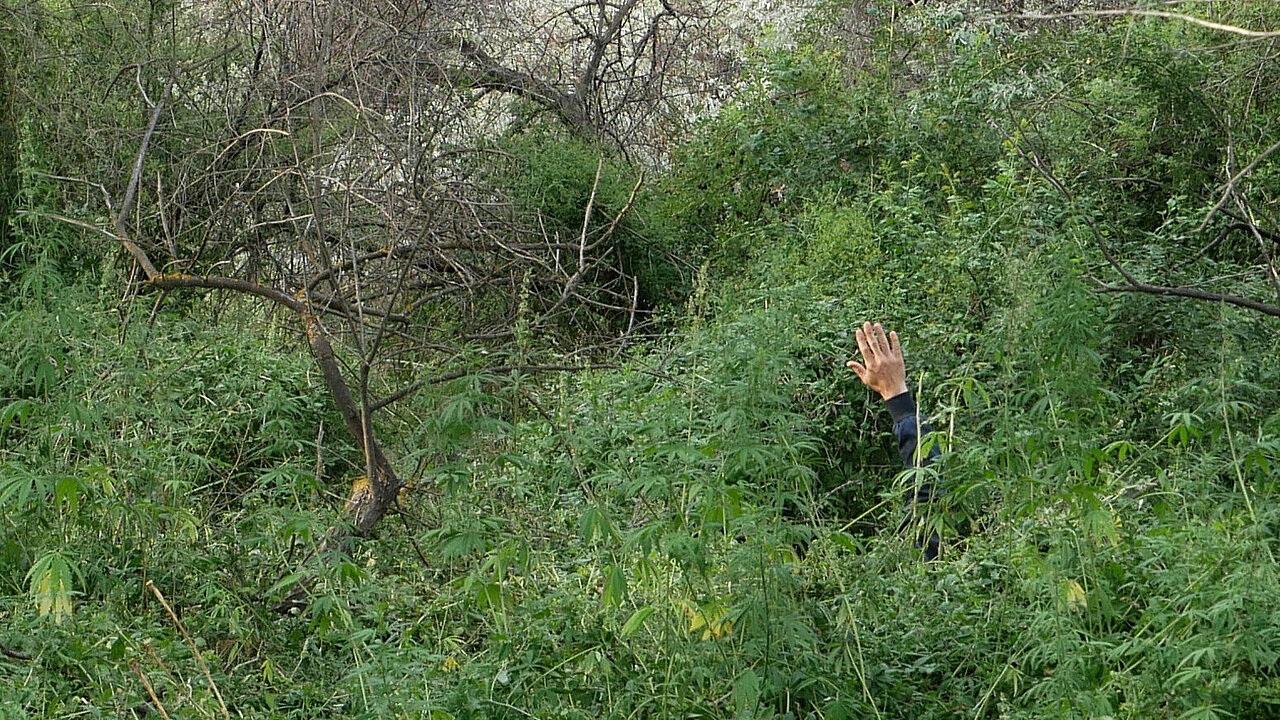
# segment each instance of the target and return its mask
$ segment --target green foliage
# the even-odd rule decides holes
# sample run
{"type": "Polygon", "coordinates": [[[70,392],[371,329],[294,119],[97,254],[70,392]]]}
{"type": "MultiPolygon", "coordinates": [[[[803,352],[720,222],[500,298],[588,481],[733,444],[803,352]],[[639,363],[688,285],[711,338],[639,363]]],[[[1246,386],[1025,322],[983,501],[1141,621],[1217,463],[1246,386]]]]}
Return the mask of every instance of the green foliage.
{"type": "MultiPolygon", "coordinates": [[[[1275,321],[1226,305],[1094,292],[1095,279],[1110,277],[1085,218],[1093,220],[1133,272],[1267,297],[1266,277],[1246,275],[1258,247],[1232,237],[1188,264],[1218,229],[1197,230],[1217,196],[1228,116],[1236,153],[1251,158],[1280,124],[1266,101],[1275,67],[1255,43],[1193,53],[1217,35],[1147,20],[1034,33],[984,24],[917,2],[878,28],[864,69],[818,41],[757,55],[740,96],[685,146],[617,225],[620,253],[663,248],[704,269],[687,288],[653,271],[654,303],[689,294],[664,336],[636,347],[612,369],[545,377],[476,375],[424,390],[387,417],[388,452],[413,483],[377,535],[342,551],[326,544],[361,458],[328,431],[339,426],[306,359],[276,351],[298,339],[238,302],[120,297],[109,267],[74,263],[82,239],[55,225],[19,223],[5,272],[48,271],[9,288],[0,331],[0,589],[0,646],[31,658],[0,657],[0,704],[17,717],[124,716],[150,702],[137,673],[150,678],[170,716],[221,716],[215,684],[234,716],[488,718],[1273,718],[1280,709],[1279,511],[1280,369],[1275,321]],[[854,351],[853,326],[870,318],[903,332],[917,400],[931,417],[945,459],[918,473],[901,473],[885,412],[842,366],[854,351]],[[948,490],[924,521],[944,538],[943,558],[927,564],[901,535],[903,489],[925,475],[948,490]],[[1033,152],[1073,191],[1068,199],[1027,162],[1033,152]],[[191,641],[158,605],[145,583],[163,590],[191,641]],[[305,591],[305,607],[272,612],[293,591],[305,591]],[[1222,78],[1259,77],[1255,91],[1222,78]]],[[[528,132],[509,140],[508,190],[563,238],[601,237],[628,202],[637,177],[584,142],[528,132]]],[[[33,171],[55,157],[24,133],[21,204],[58,210],[58,196],[33,171]]],[[[1275,167],[1264,165],[1243,190],[1261,208],[1277,196],[1275,167]]],[[[1269,4],[1242,3],[1232,20],[1260,28],[1278,19],[1269,4]]]]}
{"type": "Polygon", "coordinates": [[[17,192],[16,162],[17,152],[17,132],[13,96],[13,76],[10,68],[11,62],[3,47],[11,43],[6,39],[0,46],[0,248],[7,248],[11,242],[11,234],[12,213],[17,192]]]}
{"type": "Polygon", "coordinates": [[[836,54],[811,49],[794,52],[765,52],[753,60],[750,78],[738,99],[703,127],[697,139],[676,151],[676,168],[662,180],[665,186],[655,209],[657,223],[684,248],[711,250],[730,259],[741,260],[741,249],[707,242],[721,230],[763,222],[833,190],[838,192],[861,185],[883,151],[886,138],[887,109],[883,99],[843,84],[836,54]]]}
{"type": "Polygon", "coordinates": [[[557,241],[571,245],[605,242],[616,252],[617,269],[637,277],[640,303],[646,308],[664,307],[682,301],[689,292],[690,279],[678,237],[672,237],[667,226],[651,224],[651,218],[661,218],[659,193],[645,188],[645,177],[602,146],[544,128],[536,128],[506,139],[501,150],[514,158],[513,166],[500,173],[499,185],[507,188],[518,208],[539,220],[541,229],[557,241]]]}
{"type": "Polygon", "coordinates": [[[546,130],[512,138],[504,149],[516,157],[520,163],[512,185],[517,201],[530,212],[537,212],[551,225],[550,230],[571,239],[582,232],[588,206],[593,212],[588,224],[588,232],[597,231],[609,225],[626,203],[634,180],[628,169],[600,148],[573,137],[560,138],[546,130]]]}
{"type": "MultiPolygon", "coordinates": [[[[37,604],[40,617],[50,616],[55,623],[60,623],[71,615],[72,608],[71,597],[73,584],[71,570],[65,557],[56,551],[46,554],[33,564],[27,575],[30,582],[30,595],[37,604]]],[[[65,484],[60,481],[59,485],[65,484]]],[[[74,494],[69,495],[74,498],[74,494]]]]}
{"type": "Polygon", "coordinates": [[[13,212],[6,227],[7,236],[0,252],[0,269],[10,281],[7,297],[40,301],[58,292],[66,281],[72,279],[92,266],[91,244],[84,242],[79,233],[48,217],[47,213],[56,213],[60,209],[57,190],[53,182],[47,177],[50,159],[47,151],[35,136],[35,128],[29,123],[23,123],[17,148],[9,208],[13,212]]]}

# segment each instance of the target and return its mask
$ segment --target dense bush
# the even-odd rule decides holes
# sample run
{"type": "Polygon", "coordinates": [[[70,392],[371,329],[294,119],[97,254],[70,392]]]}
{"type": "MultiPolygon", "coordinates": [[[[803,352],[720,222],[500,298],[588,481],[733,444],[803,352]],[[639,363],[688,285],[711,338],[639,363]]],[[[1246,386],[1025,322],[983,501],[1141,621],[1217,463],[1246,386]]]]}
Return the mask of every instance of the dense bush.
{"type": "Polygon", "coordinates": [[[615,268],[637,279],[636,301],[644,311],[678,307],[690,292],[693,274],[688,249],[666,233],[666,226],[650,227],[648,220],[661,218],[665,211],[650,209],[665,203],[657,191],[646,186],[648,179],[617,157],[617,150],[542,127],[524,128],[506,139],[500,148],[514,161],[500,164],[499,184],[510,192],[513,202],[526,216],[542,218],[541,230],[568,244],[605,242],[612,249],[615,268]]]}
{"type": "MultiPolygon", "coordinates": [[[[1258,247],[1234,234],[1196,258],[1225,222],[1197,229],[1217,197],[1226,151],[1254,158],[1279,126],[1263,44],[1201,49],[1222,39],[1207,30],[1140,20],[1031,31],[912,4],[884,25],[859,63],[814,37],[789,50],[760,51],[737,98],[647,182],[624,216],[636,174],[587,142],[525,127],[504,142],[504,188],[566,236],[583,232],[586,199],[595,195],[591,234],[622,216],[618,259],[648,282],[649,304],[669,307],[664,333],[597,370],[546,377],[477,374],[424,388],[387,419],[388,450],[414,483],[374,537],[349,546],[326,543],[361,459],[329,429],[340,425],[306,359],[277,351],[297,338],[251,307],[217,298],[120,297],[113,264],[76,262],[78,236],[20,220],[0,331],[0,609],[0,717],[126,716],[151,712],[144,676],[171,716],[246,717],[605,718],[1272,718],[1280,709],[1279,511],[1280,371],[1275,319],[1227,304],[1095,291],[1116,274],[1100,253],[1099,236],[1139,276],[1263,298],[1274,289],[1254,270],[1258,247]],[[903,332],[915,392],[946,455],[920,473],[902,473],[882,407],[845,369],[855,325],[870,318],[903,332]],[[948,493],[927,519],[945,543],[941,560],[925,564],[900,527],[904,489],[922,473],[940,478],[948,493]]],[[[1280,192],[1273,164],[1262,163],[1242,192],[1264,211],[1280,192]]],[[[1242,4],[1237,23],[1280,21],[1266,5],[1242,4]]],[[[42,202],[36,174],[28,173],[19,202],[42,202]]]]}

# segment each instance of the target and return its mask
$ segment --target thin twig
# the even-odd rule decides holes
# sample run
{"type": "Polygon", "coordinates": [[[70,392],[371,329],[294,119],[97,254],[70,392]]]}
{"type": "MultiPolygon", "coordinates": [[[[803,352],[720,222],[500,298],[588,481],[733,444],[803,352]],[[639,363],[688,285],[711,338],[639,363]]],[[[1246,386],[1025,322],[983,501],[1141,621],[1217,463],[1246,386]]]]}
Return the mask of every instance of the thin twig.
{"type": "Polygon", "coordinates": [[[135,158],[129,181],[115,218],[114,223],[119,240],[131,254],[143,269],[148,280],[159,274],[154,265],[144,251],[130,240],[130,235],[127,228],[127,221],[140,184],[144,163],[151,140],[156,130],[160,118],[178,81],[175,73],[170,79],[161,98],[155,105],[135,158]]]}
{"type": "Polygon", "coordinates": [[[36,176],[43,177],[49,179],[84,184],[96,188],[102,193],[106,207],[108,212],[114,214],[114,208],[109,194],[105,187],[102,183],[92,181],[81,178],[49,174],[38,172],[34,172],[36,176]]]}
{"type": "Polygon", "coordinates": [[[44,217],[77,226],[103,235],[117,242],[124,242],[123,239],[106,229],[96,225],[65,216],[56,213],[46,212],[36,212],[24,210],[19,210],[14,213],[19,216],[44,217]]]}
{"type": "Polygon", "coordinates": [[[1238,296],[1216,293],[1189,288],[1147,284],[1140,281],[1116,259],[1100,230],[1091,216],[1080,209],[1072,194],[1033,149],[1030,154],[1022,149],[1022,143],[1016,141],[996,124],[998,128],[1023,159],[1057,190],[1089,228],[1104,258],[1126,281],[1127,285],[1119,286],[1102,284],[1096,291],[1105,293],[1132,292],[1222,302],[1253,310],[1269,316],[1280,317],[1280,307],[1238,296]]]}
{"type": "Polygon", "coordinates": [[[606,239],[611,237],[622,219],[632,207],[637,197],[638,192],[644,181],[645,177],[642,171],[638,176],[627,201],[610,223],[601,237],[601,239],[596,241],[597,245],[602,240],[606,239]]]}
{"type": "Polygon", "coordinates": [[[1204,256],[1220,244],[1234,231],[1244,229],[1248,229],[1249,226],[1245,223],[1236,222],[1224,226],[1214,240],[1207,244],[1191,258],[1179,264],[1175,269],[1179,270],[1183,269],[1192,264],[1204,256]]]}
{"type": "MultiPolygon", "coordinates": [[[[1280,243],[1280,233],[1269,231],[1262,228],[1254,224],[1250,231],[1256,231],[1264,237],[1276,243],[1280,243]]],[[[1252,220],[1244,215],[1238,214],[1230,210],[1224,209],[1220,212],[1245,226],[1253,224],[1252,220]]]]}
{"type": "Polygon", "coordinates": [[[1202,231],[1209,223],[1214,215],[1225,207],[1235,189],[1235,183],[1250,173],[1266,158],[1280,149],[1280,141],[1265,150],[1248,165],[1233,176],[1225,183],[1222,196],[1212,209],[1207,213],[1198,230],[1202,231]]]}
{"type": "Polygon", "coordinates": [[[586,240],[602,173],[604,158],[603,154],[599,156],[592,187],[584,213],[579,246],[579,273],[585,265],[585,256],[586,240]]]}
{"type": "Polygon", "coordinates": [[[182,635],[192,649],[214,693],[217,698],[225,720],[230,720],[229,712],[218,687],[214,681],[208,666],[200,650],[162,594],[152,581],[148,579],[145,584],[169,614],[182,635]]]}
{"type": "MultiPolygon", "coordinates": [[[[413,529],[409,526],[408,519],[410,512],[403,502],[397,502],[396,507],[396,514],[400,516],[402,523],[406,530],[406,535],[424,567],[430,567],[431,564],[413,534],[413,529]]],[[[416,515],[413,519],[421,525],[425,525],[416,515]]]]}
{"type": "MultiPolygon", "coordinates": [[[[1265,239],[1251,218],[1250,222],[1246,224],[1259,244],[1261,256],[1267,271],[1268,277],[1276,293],[1278,302],[1280,299],[1280,275],[1277,271],[1274,261],[1265,239]]],[[[1248,213],[1249,209],[1238,193],[1234,193],[1237,206],[1242,213],[1248,213]]]]}
{"type": "Polygon", "coordinates": [[[1105,260],[1132,286],[1142,285],[1113,255],[1107,242],[1090,214],[1081,211],[1073,195],[1066,187],[1052,172],[1033,148],[1030,155],[1022,149],[1021,143],[1012,142],[1014,149],[1025,160],[1062,195],[1086,224],[1094,238],[1105,260]]]}

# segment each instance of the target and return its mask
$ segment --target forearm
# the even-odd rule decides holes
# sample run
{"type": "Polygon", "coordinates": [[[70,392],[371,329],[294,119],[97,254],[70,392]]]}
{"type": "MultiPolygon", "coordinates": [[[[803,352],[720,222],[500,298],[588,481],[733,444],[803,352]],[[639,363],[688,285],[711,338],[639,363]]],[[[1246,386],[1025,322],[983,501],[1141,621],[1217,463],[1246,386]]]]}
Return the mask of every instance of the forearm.
{"type": "MultiPolygon", "coordinates": [[[[905,469],[928,466],[941,454],[936,446],[931,446],[922,455],[919,451],[919,439],[933,430],[928,420],[920,416],[911,393],[907,391],[894,396],[885,401],[893,421],[893,429],[899,452],[905,469]]],[[[916,500],[925,501],[933,500],[938,493],[932,484],[925,483],[916,488],[912,494],[916,500]]]]}
{"type": "Polygon", "coordinates": [[[921,436],[932,432],[932,427],[928,420],[920,417],[912,395],[908,390],[885,401],[893,420],[895,437],[898,443],[899,452],[905,467],[927,466],[940,454],[937,447],[930,447],[924,457],[917,457],[918,442],[921,436]]]}
{"type": "MultiPolygon", "coordinates": [[[[865,322],[855,333],[863,362],[851,359],[846,364],[868,388],[878,393],[885,402],[893,418],[895,435],[904,466],[910,469],[929,465],[940,453],[934,446],[921,456],[918,447],[920,437],[933,430],[926,421],[920,418],[907,384],[907,375],[900,341],[896,332],[885,333],[881,325],[865,322]]],[[[913,494],[915,500],[933,500],[934,493],[931,484],[918,484],[913,494]]]]}

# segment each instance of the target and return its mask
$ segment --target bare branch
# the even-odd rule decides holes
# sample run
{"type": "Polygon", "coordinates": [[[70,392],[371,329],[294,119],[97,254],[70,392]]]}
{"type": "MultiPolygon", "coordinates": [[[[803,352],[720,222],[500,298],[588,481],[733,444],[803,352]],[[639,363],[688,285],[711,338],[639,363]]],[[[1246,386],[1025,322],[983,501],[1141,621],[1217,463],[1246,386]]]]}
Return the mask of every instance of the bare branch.
{"type": "Polygon", "coordinates": [[[121,238],[103,227],[55,213],[47,212],[35,212],[24,210],[16,210],[15,215],[20,216],[45,217],[79,227],[105,236],[116,242],[125,242],[121,238]]]}
{"type": "Polygon", "coordinates": [[[1068,12],[1047,14],[1002,14],[995,17],[1034,21],[1044,21],[1087,17],[1110,16],[1129,16],[1150,17],[1179,20],[1210,29],[1238,35],[1254,39],[1262,39],[1280,37],[1280,31],[1257,31],[1212,21],[1185,14],[1167,11],[1136,9],[1104,9],[1100,10],[1080,10],[1068,12]]]}
{"type": "Polygon", "coordinates": [[[1044,160],[1033,149],[1028,153],[1022,149],[1022,143],[1016,142],[1006,134],[1006,138],[1024,160],[1059,192],[1089,228],[1099,249],[1107,263],[1123,277],[1127,284],[1119,286],[1103,284],[1096,291],[1109,293],[1130,292],[1222,302],[1256,311],[1266,315],[1280,317],[1280,307],[1238,296],[1211,292],[1193,288],[1156,285],[1141,282],[1113,255],[1107,242],[1091,216],[1080,209],[1073,195],[1053,173],[1044,160]]]}
{"type": "Polygon", "coordinates": [[[1255,231],[1266,237],[1274,237],[1269,233],[1244,222],[1235,222],[1224,226],[1215,239],[1207,244],[1193,256],[1179,264],[1176,269],[1181,270],[1193,264],[1218,246],[1233,232],[1242,230],[1247,231],[1255,231]]]}
{"type": "Polygon", "coordinates": [[[1202,230],[1207,227],[1213,216],[1225,207],[1235,189],[1235,185],[1239,180],[1253,172],[1262,161],[1280,149],[1280,142],[1277,142],[1258,155],[1251,163],[1231,177],[1224,185],[1222,196],[1212,209],[1208,213],[1197,230],[1202,230]]]}
{"type": "Polygon", "coordinates": [[[1228,304],[1249,309],[1269,316],[1280,317],[1280,306],[1271,305],[1242,297],[1205,291],[1193,288],[1161,286],[1144,284],[1132,284],[1121,286],[1103,285],[1095,291],[1106,293],[1138,293],[1189,298],[1208,301],[1222,302],[1228,304]]]}
{"type": "Polygon", "coordinates": [[[101,183],[87,180],[82,178],[72,177],[35,172],[35,175],[49,179],[82,184],[98,189],[101,193],[108,212],[114,214],[114,207],[110,195],[105,186],[101,183]]]}
{"type": "Polygon", "coordinates": [[[245,280],[223,277],[199,277],[191,275],[158,273],[146,281],[149,285],[163,289],[208,289],[227,290],[264,298],[272,301],[296,312],[303,312],[309,307],[306,303],[280,290],[256,284],[245,280]]]}
{"type": "Polygon", "coordinates": [[[29,654],[20,652],[9,647],[8,646],[0,645],[0,654],[1,654],[12,659],[26,661],[32,660],[34,656],[29,654]]]}
{"type": "MultiPolygon", "coordinates": [[[[1113,255],[1107,242],[1090,214],[1082,212],[1076,202],[1074,196],[1055,175],[1033,148],[1031,154],[1024,151],[1021,143],[1014,141],[1009,135],[1005,135],[1017,153],[1035,170],[1055,188],[1073,208],[1078,216],[1085,222],[1105,260],[1132,286],[1142,285],[1113,255]]],[[[1003,134],[1003,128],[996,126],[1003,134]]]]}
{"type": "Polygon", "coordinates": [[[120,202],[114,222],[118,239],[130,253],[142,268],[148,279],[160,274],[145,252],[130,239],[127,222],[140,182],[145,159],[159,120],[172,94],[177,80],[174,75],[168,82],[160,101],[156,103],[136,154],[133,166],[125,192],[120,202]]]}
{"type": "Polygon", "coordinates": [[[646,118],[673,116],[665,102],[680,96],[657,81],[683,34],[705,30],[692,20],[658,39],[661,17],[693,18],[688,10],[636,0],[589,0],[526,23],[539,37],[527,38],[522,24],[486,26],[494,7],[477,8],[478,16],[443,8],[381,6],[376,14],[349,0],[325,4],[298,2],[237,5],[239,26],[227,34],[251,45],[233,61],[197,74],[168,58],[131,62],[122,82],[134,81],[145,113],[129,152],[114,148],[101,158],[119,195],[104,193],[111,218],[99,224],[58,214],[46,217],[98,233],[129,251],[147,285],[165,291],[223,291],[296,316],[330,397],[366,460],[367,496],[353,493],[347,509],[358,534],[367,533],[392,506],[401,481],[380,442],[376,412],[413,392],[412,387],[380,400],[370,396],[384,372],[442,372],[426,384],[477,373],[541,372],[582,370],[644,326],[639,282],[620,261],[615,245],[643,185],[642,174],[621,209],[600,204],[607,151],[602,153],[581,228],[558,228],[504,195],[508,170],[518,170],[526,158],[491,149],[492,130],[506,123],[507,103],[477,103],[475,90],[493,90],[523,97],[556,113],[576,134],[628,142],[646,118]],[[476,346],[500,353],[516,336],[516,327],[557,336],[524,365],[484,370],[456,370],[476,346]],[[572,39],[574,22],[585,34],[572,39]]]}

